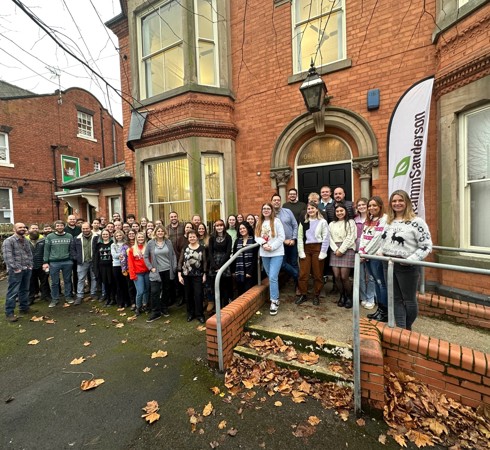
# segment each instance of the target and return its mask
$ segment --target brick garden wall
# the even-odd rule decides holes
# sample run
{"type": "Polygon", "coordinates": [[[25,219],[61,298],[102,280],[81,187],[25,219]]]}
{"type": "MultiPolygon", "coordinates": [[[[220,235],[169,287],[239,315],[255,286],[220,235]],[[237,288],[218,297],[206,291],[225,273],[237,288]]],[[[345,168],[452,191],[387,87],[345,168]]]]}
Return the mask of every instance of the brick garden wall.
{"type": "MultiPolygon", "coordinates": [[[[233,351],[243,334],[244,325],[260,308],[269,297],[269,293],[268,280],[264,280],[262,285],[253,287],[245,293],[221,310],[223,352],[224,368],[230,363],[233,355],[233,351]]],[[[217,325],[216,314],[207,320],[206,325],[207,352],[208,362],[211,367],[218,367],[218,352],[217,325]]]]}

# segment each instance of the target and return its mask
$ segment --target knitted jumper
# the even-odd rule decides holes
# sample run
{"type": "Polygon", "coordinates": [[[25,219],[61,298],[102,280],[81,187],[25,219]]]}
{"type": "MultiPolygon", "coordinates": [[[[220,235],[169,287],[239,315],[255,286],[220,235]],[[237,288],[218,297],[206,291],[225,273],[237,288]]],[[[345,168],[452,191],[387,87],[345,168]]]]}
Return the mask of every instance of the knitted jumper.
{"type": "Polygon", "coordinates": [[[417,217],[407,221],[394,220],[391,224],[387,224],[385,230],[382,235],[383,245],[381,250],[384,256],[388,256],[410,260],[424,260],[432,250],[432,242],[429,228],[423,219],[417,217]]]}
{"type": "Polygon", "coordinates": [[[375,255],[379,249],[383,245],[382,236],[385,229],[387,217],[386,214],[379,218],[373,225],[367,225],[365,221],[362,233],[360,239],[359,254],[368,254],[375,255]]]}

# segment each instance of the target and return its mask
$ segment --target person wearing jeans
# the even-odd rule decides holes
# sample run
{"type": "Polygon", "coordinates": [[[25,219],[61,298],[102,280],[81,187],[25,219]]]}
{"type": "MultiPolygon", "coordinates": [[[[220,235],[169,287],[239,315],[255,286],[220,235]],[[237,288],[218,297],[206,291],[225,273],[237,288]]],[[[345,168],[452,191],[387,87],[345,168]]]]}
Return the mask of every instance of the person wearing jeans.
{"type": "Polygon", "coordinates": [[[264,268],[269,278],[270,302],[270,315],[276,315],[279,308],[279,272],[282,266],[284,254],[284,248],[283,244],[285,239],[284,229],[280,220],[275,216],[272,204],[266,203],[262,205],[261,213],[256,227],[255,236],[256,242],[260,244],[260,254],[264,268]]]}
{"type": "Polygon", "coordinates": [[[4,259],[8,272],[8,286],[5,307],[6,318],[10,322],[16,322],[17,318],[14,313],[17,296],[19,299],[19,307],[21,312],[29,312],[29,289],[33,263],[33,255],[30,245],[24,237],[27,230],[26,226],[22,223],[18,223],[14,225],[14,235],[5,240],[2,245],[2,251],[4,259]]]}
{"type": "Polygon", "coordinates": [[[133,281],[136,288],[135,313],[138,317],[143,309],[146,308],[148,301],[149,289],[150,285],[149,278],[149,270],[146,265],[144,258],[144,254],[146,249],[145,238],[145,234],[139,231],[136,235],[136,240],[134,245],[128,250],[128,266],[130,278],[133,281]]]}
{"type": "Polygon", "coordinates": [[[63,221],[57,220],[55,223],[55,232],[49,234],[45,239],[43,270],[49,270],[51,281],[51,294],[52,300],[49,305],[50,308],[56,307],[59,302],[60,290],[60,281],[59,274],[61,270],[63,274],[65,299],[68,304],[75,303],[72,294],[72,281],[71,276],[73,268],[73,260],[72,243],[73,239],[72,235],[64,231],[65,225],[63,221]]]}

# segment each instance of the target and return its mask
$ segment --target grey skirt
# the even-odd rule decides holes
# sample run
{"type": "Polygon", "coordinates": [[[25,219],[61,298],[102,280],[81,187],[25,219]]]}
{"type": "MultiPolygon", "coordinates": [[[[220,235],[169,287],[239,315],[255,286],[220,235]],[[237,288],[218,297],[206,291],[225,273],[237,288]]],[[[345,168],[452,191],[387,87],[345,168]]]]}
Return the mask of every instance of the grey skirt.
{"type": "MultiPolygon", "coordinates": [[[[353,268],[354,266],[355,254],[355,250],[349,249],[344,255],[340,256],[336,256],[334,252],[331,252],[330,259],[330,267],[346,267],[353,268]]],[[[341,242],[335,243],[340,246],[341,242]]]]}

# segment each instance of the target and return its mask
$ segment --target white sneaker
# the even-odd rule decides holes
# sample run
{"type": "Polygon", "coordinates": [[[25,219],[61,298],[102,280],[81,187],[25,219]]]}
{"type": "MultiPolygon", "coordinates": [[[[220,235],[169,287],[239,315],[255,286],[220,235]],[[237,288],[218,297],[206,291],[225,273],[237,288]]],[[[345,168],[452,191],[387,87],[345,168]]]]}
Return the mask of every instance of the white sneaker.
{"type": "Polygon", "coordinates": [[[361,306],[365,307],[366,303],[367,303],[366,300],[362,300],[361,302],[361,306]]]}
{"type": "Polygon", "coordinates": [[[375,304],[374,301],[366,301],[362,306],[366,309],[370,310],[374,308],[375,304]]]}
{"type": "Polygon", "coordinates": [[[270,311],[270,315],[276,315],[278,311],[279,307],[280,300],[271,300],[270,311]]]}
{"type": "Polygon", "coordinates": [[[58,305],[58,301],[56,300],[52,300],[48,306],[50,308],[56,307],[58,305]]]}

